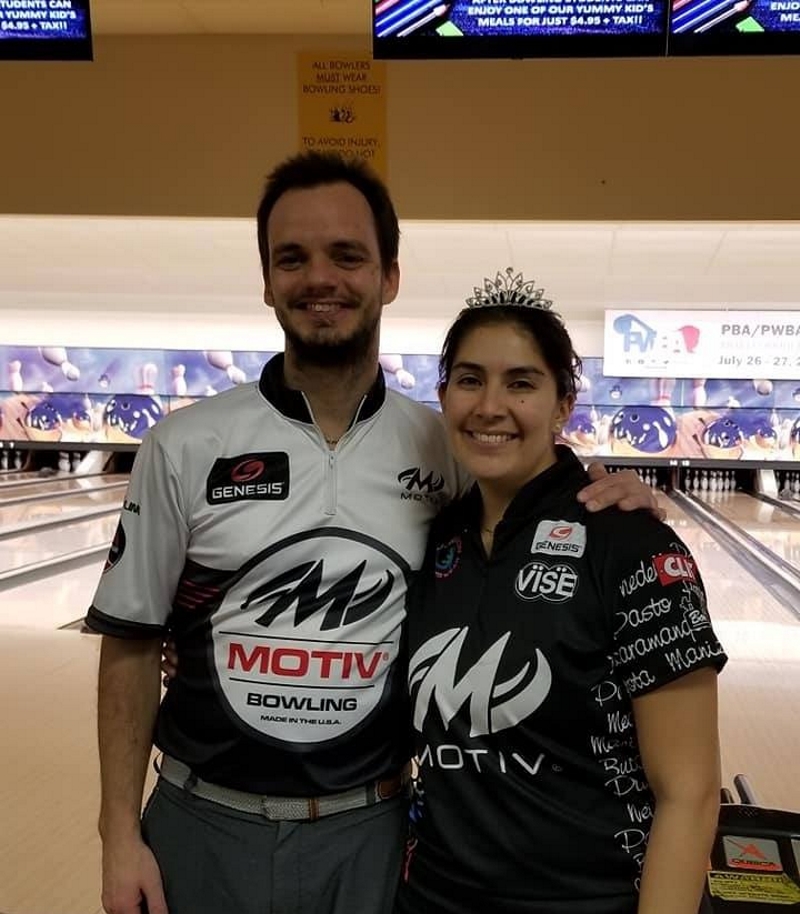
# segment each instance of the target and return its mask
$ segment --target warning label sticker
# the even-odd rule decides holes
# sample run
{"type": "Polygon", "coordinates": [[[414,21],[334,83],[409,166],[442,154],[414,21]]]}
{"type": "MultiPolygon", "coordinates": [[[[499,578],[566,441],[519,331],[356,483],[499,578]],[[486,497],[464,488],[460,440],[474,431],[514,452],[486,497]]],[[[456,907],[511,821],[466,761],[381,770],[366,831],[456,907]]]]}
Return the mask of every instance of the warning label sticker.
{"type": "Polygon", "coordinates": [[[723,839],[723,844],[727,865],[732,868],[778,873],[783,871],[777,842],[770,839],[725,835],[723,839]]]}
{"type": "Polygon", "coordinates": [[[713,897],[727,901],[757,902],[786,905],[791,905],[800,902],[800,887],[785,874],[773,876],[761,874],[714,871],[708,873],[709,892],[713,897]]]}

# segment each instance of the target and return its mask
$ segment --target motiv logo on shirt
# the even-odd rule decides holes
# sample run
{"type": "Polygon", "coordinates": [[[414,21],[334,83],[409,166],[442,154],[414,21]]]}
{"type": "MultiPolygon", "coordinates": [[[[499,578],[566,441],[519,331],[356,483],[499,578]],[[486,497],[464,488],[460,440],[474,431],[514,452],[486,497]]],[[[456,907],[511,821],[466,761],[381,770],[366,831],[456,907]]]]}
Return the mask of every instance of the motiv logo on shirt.
{"type": "Polygon", "coordinates": [[[477,660],[473,665],[458,677],[456,671],[461,669],[460,657],[469,633],[469,627],[446,630],[434,636],[417,649],[410,661],[408,682],[413,701],[415,729],[421,731],[429,708],[435,704],[446,727],[465,704],[469,703],[470,737],[476,737],[497,732],[514,726],[534,713],[548,696],[552,681],[551,668],[543,653],[537,647],[531,660],[526,660],[510,678],[501,680],[499,670],[511,633],[507,632],[495,641],[477,660]]]}
{"type": "Polygon", "coordinates": [[[335,740],[362,726],[387,698],[395,680],[392,671],[399,654],[406,593],[411,573],[407,561],[387,545],[361,532],[331,527],[302,531],[279,540],[250,558],[235,574],[211,617],[212,659],[217,691],[231,719],[253,738],[305,745],[335,740]]]}
{"type": "Polygon", "coordinates": [[[586,545],[586,528],[583,524],[561,520],[542,520],[538,525],[531,546],[531,553],[541,553],[579,558],[584,554],[586,545]]]}

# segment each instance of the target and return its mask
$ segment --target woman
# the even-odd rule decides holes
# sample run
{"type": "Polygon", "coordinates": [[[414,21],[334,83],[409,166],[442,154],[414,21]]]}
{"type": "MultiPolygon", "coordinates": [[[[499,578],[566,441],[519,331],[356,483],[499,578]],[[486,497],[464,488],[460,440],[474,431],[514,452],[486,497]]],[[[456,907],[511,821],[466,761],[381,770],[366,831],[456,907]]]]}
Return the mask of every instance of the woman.
{"type": "Polygon", "coordinates": [[[563,324],[531,286],[510,275],[479,292],[449,330],[440,361],[440,400],[455,457],[477,482],[468,496],[443,511],[433,528],[425,562],[409,601],[410,691],[421,788],[412,807],[412,831],[394,914],[697,914],[707,862],[716,827],[720,787],[716,678],[726,659],[710,625],[702,583],[694,561],[676,533],[647,513],[587,512],[574,498],[588,477],[572,452],[553,443],[573,407],[580,364],[563,324]]]}

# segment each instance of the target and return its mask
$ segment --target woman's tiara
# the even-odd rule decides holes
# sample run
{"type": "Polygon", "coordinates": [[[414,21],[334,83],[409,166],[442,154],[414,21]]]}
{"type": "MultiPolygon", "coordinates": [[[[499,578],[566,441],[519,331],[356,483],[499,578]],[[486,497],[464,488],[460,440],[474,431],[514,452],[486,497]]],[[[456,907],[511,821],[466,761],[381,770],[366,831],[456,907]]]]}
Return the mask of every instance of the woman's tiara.
{"type": "Polygon", "coordinates": [[[485,277],[483,288],[474,287],[474,295],[466,300],[466,306],[470,308],[506,305],[535,308],[545,310],[550,310],[552,306],[552,301],[544,298],[544,290],[535,288],[535,281],[525,281],[521,272],[515,274],[513,267],[507,267],[504,274],[498,271],[494,280],[485,277]]]}

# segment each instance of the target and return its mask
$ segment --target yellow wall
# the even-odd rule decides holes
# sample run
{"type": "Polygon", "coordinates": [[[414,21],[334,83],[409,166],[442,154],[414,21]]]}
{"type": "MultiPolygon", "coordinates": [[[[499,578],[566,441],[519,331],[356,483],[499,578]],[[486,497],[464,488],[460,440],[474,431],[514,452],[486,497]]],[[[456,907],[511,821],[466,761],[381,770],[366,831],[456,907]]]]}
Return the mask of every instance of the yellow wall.
{"type": "MultiPolygon", "coordinates": [[[[389,177],[401,218],[561,219],[795,219],[800,217],[800,177],[798,173],[800,66],[799,58],[393,62],[388,67],[389,177]]],[[[368,50],[364,39],[262,36],[98,37],[93,64],[0,64],[0,212],[250,216],[269,166],[296,148],[295,51],[302,49],[368,50]]]]}

